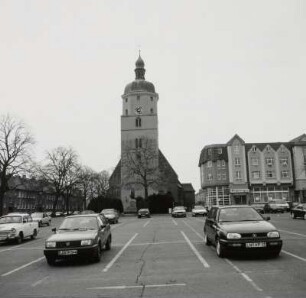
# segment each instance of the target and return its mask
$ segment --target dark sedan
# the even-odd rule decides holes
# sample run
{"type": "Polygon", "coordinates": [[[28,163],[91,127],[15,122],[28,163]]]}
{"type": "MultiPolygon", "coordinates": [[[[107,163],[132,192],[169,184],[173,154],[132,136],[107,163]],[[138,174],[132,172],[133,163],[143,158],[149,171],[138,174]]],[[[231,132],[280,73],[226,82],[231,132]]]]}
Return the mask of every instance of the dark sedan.
{"type": "Polygon", "coordinates": [[[204,240],[206,245],[212,244],[216,246],[216,252],[219,257],[223,257],[230,253],[239,252],[240,254],[251,253],[268,253],[272,256],[278,256],[282,247],[282,241],[279,233],[273,225],[266,221],[270,219],[268,216],[266,219],[256,211],[253,207],[247,206],[213,206],[208,214],[204,227],[204,240]]]}
{"type": "Polygon", "coordinates": [[[306,219],[306,204],[300,204],[298,205],[294,208],[291,210],[291,216],[293,219],[297,218],[301,218],[306,219]]]}
{"type": "Polygon", "coordinates": [[[82,257],[89,258],[97,262],[100,262],[103,246],[108,251],[111,247],[111,242],[112,238],[110,230],[110,226],[107,220],[103,215],[95,214],[89,214],[85,215],[77,215],[66,217],[58,230],[54,229],[55,234],[51,236],[46,240],[44,254],[49,265],[54,265],[57,259],[63,259],[75,257],[82,257]]]}
{"type": "Polygon", "coordinates": [[[140,218],[145,217],[150,218],[150,212],[148,208],[141,208],[143,209],[139,209],[138,212],[138,218],[140,218]]]}

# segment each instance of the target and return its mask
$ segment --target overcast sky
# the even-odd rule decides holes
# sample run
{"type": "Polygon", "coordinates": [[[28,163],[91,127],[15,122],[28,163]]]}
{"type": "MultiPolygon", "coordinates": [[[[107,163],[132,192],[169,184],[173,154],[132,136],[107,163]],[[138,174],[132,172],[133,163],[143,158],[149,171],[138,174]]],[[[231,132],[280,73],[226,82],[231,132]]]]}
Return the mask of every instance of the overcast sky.
{"type": "Polygon", "coordinates": [[[42,159],[45,151],[60,146],[70,146],[79,154],[81,162],[97,171],[104,170],[112,171],[120,158],[120,121],[123,91],[126,84],[134,80],[134,70],[139,48],[146,67],[146,79],[154,84],[159,97],[159,141],[160,147],[183,183],[191,182],[197,192],[200,187],[199,155],[205,144],[226,143],[237,133],[246,142],[269,142],[288,141],[306,132],[306,1],[300,0],[201,0],[197,1],[187,0],[106,0],[26,0],[22,1],[0,0],[0,114],[8,113],[22,120],[28,125],[36,140],[35,152],[38,159],[42,159]]]}

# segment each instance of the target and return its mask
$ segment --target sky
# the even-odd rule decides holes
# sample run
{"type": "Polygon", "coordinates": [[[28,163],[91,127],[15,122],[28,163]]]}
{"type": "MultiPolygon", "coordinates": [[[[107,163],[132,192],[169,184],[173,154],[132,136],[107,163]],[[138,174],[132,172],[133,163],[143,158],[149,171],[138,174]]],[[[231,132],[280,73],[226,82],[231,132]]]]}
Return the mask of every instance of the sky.
{"type": "Polygon", "coordinates": [[[146,79],[154,84],[158,94],[159,146],[173,167],[182,183],[191,183],[197,192],[200,187],[200,173],[198,165],[201,150],[205,145],[228,142],[236,133],[246,142],[286,142],[306,132],[306,1],[300,0],[145,0],[0,0],[0,115],[9,114],[25,122],[36,140],[35,153],[36,160],[42,160],[47,152],[59,146],[71,147],[78,153],[81,163],[98,171],[112,171],[120,159],[120,118],[122,110],[122,97],[125,86],[135,78],[134,70],[139,50],[145,63],[146,79]]]}

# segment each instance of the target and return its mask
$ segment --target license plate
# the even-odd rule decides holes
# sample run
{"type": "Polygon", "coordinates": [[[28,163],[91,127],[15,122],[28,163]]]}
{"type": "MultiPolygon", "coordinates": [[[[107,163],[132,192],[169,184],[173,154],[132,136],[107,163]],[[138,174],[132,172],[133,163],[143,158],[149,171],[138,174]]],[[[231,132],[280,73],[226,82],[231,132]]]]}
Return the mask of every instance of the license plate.
{"type": "Polygon", "coordinates": [[[63,251],[58,251],[58,255],[64,255],[62,256],[72,255],[76,255],[77,254],[77,250],[65,250],[63,251]]]}
{"type": "Polygon", "coordinates": [[[257,243],[246,243],[246,247],[249,248],[265,247],[266,247],[266,242],[259,242],[257,243]]]}

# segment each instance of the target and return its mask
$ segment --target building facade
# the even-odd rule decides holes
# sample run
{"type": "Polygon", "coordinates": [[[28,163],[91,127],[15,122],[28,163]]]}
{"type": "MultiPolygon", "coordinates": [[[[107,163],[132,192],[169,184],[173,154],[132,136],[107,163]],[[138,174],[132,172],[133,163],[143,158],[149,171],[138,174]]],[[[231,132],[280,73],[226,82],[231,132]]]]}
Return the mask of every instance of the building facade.
{"type": "Polygon", "coordinates": [[[236,134],[230,141],[225,144],[209,145],[204,147],[201,153],[199,162],[201,185],[201,195],[206,205],[252,204],[257,203],[266,203],[272,200],[281,199],[288,201],[306,202],[306,135],[303,135],[289,142],[253,143],[246,143],[236,134]]]}

